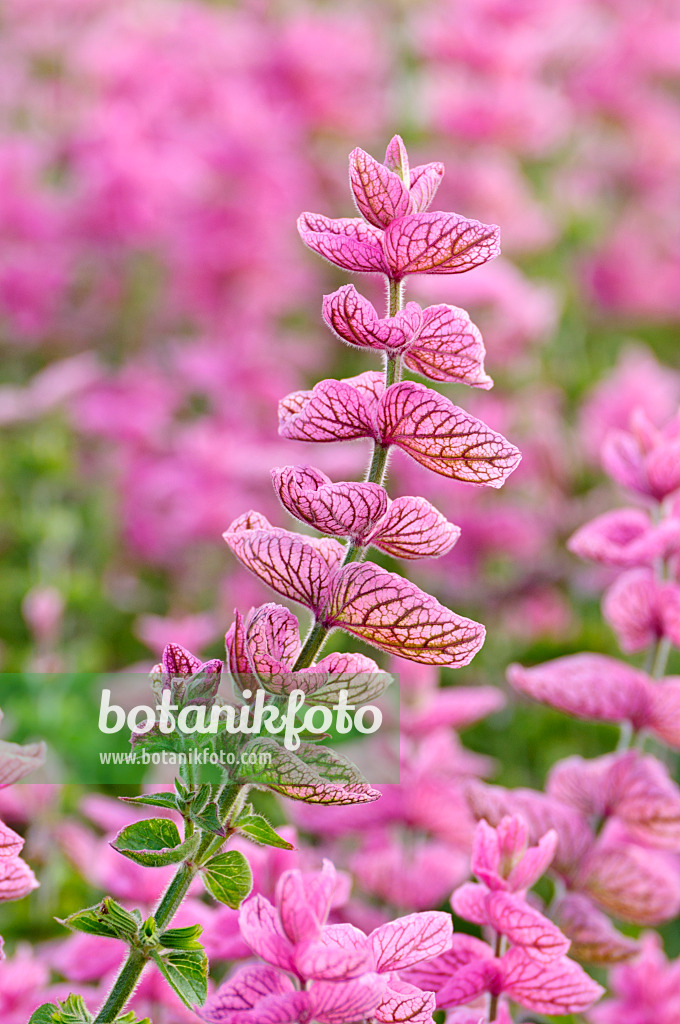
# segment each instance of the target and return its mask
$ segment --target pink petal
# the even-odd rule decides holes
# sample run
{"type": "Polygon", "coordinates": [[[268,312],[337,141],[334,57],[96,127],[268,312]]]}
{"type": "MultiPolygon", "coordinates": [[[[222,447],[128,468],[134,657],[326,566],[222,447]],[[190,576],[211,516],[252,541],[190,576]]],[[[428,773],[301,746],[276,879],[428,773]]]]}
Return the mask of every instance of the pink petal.
{"type": "Polygon", "coordinates": [[[0,741],[0,788],[11,785],[39,767],[44,763],[46,754],[46,747],[44,742],[22,745],[6,741],[0,741]]]}
{"type": "Polygon", "coordinates": [[[375,565],[354,563],[344,566],[333,580],[330,599],[324,614],[325,624],[340,626],[348,632],[389,653],[423,663],[456,666],[468,664],[484,643],[484,627],[473,621],[456,615],[410,582],[375,565]]]}
{"type": "Polygon", "coordinates": [[[587,975],[579,965],[565,957],[550,964],[540,963],[528,956],[524,950],[513,948],[506,953],[502,959],[504,978],[504,991],[512,999],[536,1013],[555,1014],[579,1013],[591,1006],[605,991],[587,975]]]}
{"type": "Polygon", "coordinates": [[[658,527],[654,527],[648,513],[639,509],[625,508],[612,511],[599,516],[578,530],[570,539],[567,545],[572,552],[580,557],[609,565],[627,567],[650,566],[656,558],[669,554],[680,546],[680,523],[670,520],[658,527]]]}
{"type": "Polygon", "coordinates": [[[534,959],[543,964],[550,963],[564,955],[569,948],[570,943],[555,924],[530,906],[522,897],[505,892],[497,891],[489,894],[486,903],[489,922],[496,931],[506,936],[512,945],[522,947],[534,959]]]}
{"type": "Polygon", "coordinates": [[[389,272],[381,244],[382,231],[368,225],[360,218],[349,218],[333,220],[322,215],[304,212],[298,219],[298,230],[303,241],[308,247],[334,264],[350,271],[364,273],[380,272],[385,274],[389,272]]]}
{"type": "Polygon", "coordinates": [[[344,285],[337,291],[324,297],[322,311],[325,322],[342,340],[354,346],[371,348],[396,354],[410,346],[421,327],[423,314],[417,303],[411,301],[393,317],[379,318],[372,304],[357,292],[353,285],[344,285]]]}
{"type": "Polygon", "coordinates": [[[485,389],[492,387],[493,381],[484,371],[485,348],[479,330],[471,321],[466,311],[450,305],[439,305],[426,308],[422,314],[423,325],[415,340],[408,348],[405,355],[405,365],[413,371],[434,380],[449,382],[458,382],[485,389]]]}
{"type": "Polygon", "coordinates": [[[479,960],[460,967],[436,995],[437,1007],[446,1009],[472,1002],[484,993],[498,988],[500,983],[500,967],[492,960],[479,960]]]}
{"type": "Polygon", "coordinates": [[[385,164],[390,170],[398,174],[402,181],[406,182],[410,180],[409,167],[409,160],[406,148],[401,137],[395,134],[390,141],[386,149],[385,164]]]}
{"type": "Polygon", "coordinates": [[[294,945],[312,939],[316,940],[320,936],[321,923],[313,908],[306,899],[301,872],[297,870],[289,870],[280,877],[276,889],[276,904],[282,926],[286,936],[294,945]]]}
{"type": "Polygon", "coordinates": [[[24,844],[24,839],[5,824],[4,822],[0,821],[0,861],[7,859],[13,859],[19,855],[24,844]]]}
{"type": "Polygon", "coordinates": [[[509,474],[517,467],[521,458],[520,452],[502,436],[477,419],[451,403],[448,399],[420,384],[405,381],[389,387],[381,400],[378,411],[378,424],[383,443],[396,445],[425,467],[444,476],[470,483],[500,487],[509,474]]]}
{"type": "Polygon", "coordinates": [[[349,1021],[359,1021],[372,1016],[382,997],[385,987],[385,982],[378,974],[367,973],[361,977],[346,981],[333,982],[323,981],[313,981],[308,991],[311,1013],[309,1017],[320,1024],[345,1024],[349,1021]]]}
{"type": "Polygon", "coordinates": [[[264,960],[273,965],[287,971],[294,970],[294,947],[282,930],[278,915],[269,901],[258,893],[244,902],[239,910],[239,926],[242,937],[251,949],[264,960]]]}
{"type": "Polygon", "coordinates": [[[624,653],[629,654],[644,650],[663,635],[663,626],[660,597],[660,589],[650,569],[638,569],[624,573],[618,577],[605,593],[602,604],[603,616],[615,632],[619,645],[624,653]]]}
{"type": "Polygon", "coordinates": [[[288,608],[272,603],[268,603],[251,611],[247,619],[245,629],[248,652],[255,670],[261,675],[266,676],[274,671],[284,671],[292,667],[300,650],[299,624],[296,617],[288,608]]]}
{"type": "Polygon", "coordinates": [[[404,970],[424,960],[428,960],[442,953],[450,946],[453,928],[450,916],[441,912],[432,911],[412,914],[387,923],[374,930],[369,937],[375,959],[377,970],[382,973],[398,970],[404,970]]]}
{"type": "Polygon", "coordinates": [[[554,859],[558,842],[558,836],[556,831],[552,829],[539,839],[536,845],[528,848],[519,863],[512,868],[507,878],[510,889],[514,891],[528,889],[543,875],[554,859]]]}
{"type": "Polygon", "coordinates": [[[620,661],[603,655],[582,653],[559,658],[531,668],[513,665],[508,670],[506,678],[515,689],[538,701],[579,718],[615,722],[630,721],[636,729],[645,725],[650,713],[650,685],[645,674],[620,661]]]}
{"type": "Polygon", "coordinates": [[[19,857],[0,859],[0,901],[8,901],[21,899],[40,885],[30,867],[19,857]]]}
{"type": "Polygon", "coordinates": [[[424,212],[429,206],[440,184],[444,174],[444,165],[438,162],[433,162],[412,168],[409,175],[410,187],[410,212],[415,213],[424,212]]]}
{"type": "Polygon", "coordinates": [[[294,991],[294,986],[287,976],[274,968],[261,964],[244,966],[233,977],[222,984],[214,995],[209,998],[201,1010],[201,1018],[211,1024],[230,1024],[244,1014],[258,1006],[262,999],[272,995],[286,995],[294,991]]]}
{"type": "Polygon", "coordinates": [[[386,490],[375,483],[353,482],[331,483],[329,479],[311,467],[289,467],[272,470],[274,485],[284,506],[292,515],[325,534],[360,541],[368,534],[385,513],[388,502],[386,490]]]}
{"type": "Polygon", "coordinates": [[[569,893],[559,901],[555,911],[560,927],[571,941],[571,953],[576,959],[591,963],[608,965],[629,959],[639,951],[640,947],[637,941],[617,931],[611,923],[608,917],[596,908],[588,897],[577,893],[569,893]]]}
{"type": "Polygon", "coordinates": [[[358,974],[373,970],[373,959],[370,946],[364,933],[351,924],[345,923],[325,927],[316,942],[305,943],[298,950],[296,956],[296,966],[299,973],[304,979],[331,980],[348,979],[358,974]]]}
{"type": "Polygon", "coordinates": [[[673,677],[668,677],[663,683],[653,686],[651,690],[651,707],[647,725],[651,730],[667,744],[676,749],[680,749],[680,681],[673,677]]]}
{"type": "Polygon", "coordinates": [[[366,538],[367,542],[394,556],[409,559],[428,557],[438,557],[447,553],[454,546],[460,535],[460,528],[451,523],[432,505],[425,498],[404,496],[394,500],[387,511],[366,538]]]}
{"type": "Polygon", "coordinates": [[[409,212],[410,202],[408,189],[400,177],[360,148],[356,148],[350,155],[349,162],[351,187],[359,212],[373,225],[379,228],[385,228],[396,218],[404,215],[409,212]]]}
{"type": "Polygon", "coordinates": [[[487,959],[493,959],[493,953],[489,945],[478,938],[460,932],[452,934],[452,948],[432,959],[419,964],[407,972],[408,980],[422,989],[435,992],[439,992],[462,966],[487,959]]]}
{"type": "Polygon", "coordinates": [[[324,604],[332,570],[338,565],[342,556],[342,546],[333,540],[317,540],[272,527],[264,517],[257,513],[249,512],[236,519],[223,535],[225,541],[242,564],[276,591],[317,611],[324,604]]]}
{"type": "Polygon", "coordinates": [[[374,1014],[375,1020],[381,1024],[400,1024],[408,1022],[412,1024],[431,1024],[433,1013],[435,1009],[435,996],[429,992],[424,992],[414,986],[395,978],[390,980],[381,1002],[374,1014]]]}
{"type": "Polygon", "coordinates": [[[302,875],[304,886],[305,899],[313,910],[317,919],[321,924],[325,924],[336,895],[342,886],[342,876],[339,876],[334,864],[325,857],[320,871],[306,872],[302,875]]]}
{"type": "Polygon", "coordinates": [[[279,403],[279,434],[289,439],[327,442],[365,437],[377,437],[375,418],[378,400],[384,389],[384,375],[377,373],[365,373],[356,378],[341,381],[325,380],[318,383],[312,391],[301,391],[290,394],[279,403]]]}
{"type": "Polygon", "coordinates": [[[471,872],[488,886],[493,887],[498,883],[505,888],[505,880],[500,877],[501,854],[497,831],[486,820],[482,819],[478,823],[474,833],[471,857],[471,872]]]}
{"type": "Polygon", "coordinates": [[[174,643],[166,645],[162,657],[163,672],[172,677],[181,676],[190,676],[196,674],[201,666],[201,660],[179,645],[174,643]]]}
{"type": "Polygon", "coordinates": [[[455,890],[451,898],[451,906],[456,914],[469,922],[480,925],[487,925],[489,921],[489,915],[485,901],[490,892],[486,886],[478,883],[469,882],[463,884],[455,890]]]}
{"type": "Polygon", "coordinates": [[[656,925],[675,917],[680,910],[680,877],[677,867],[671,864],[666,854],[631,844],[601,842],[582,863],[576,886],[581,889],[609,914],[621,920],[642,925],[656,925]]]}
{"type": "Polygon", "coordinates": [[[465,272],[494,258],[500,254],[499,229],[494,225],[488,225],[451,213],[420,213],[406,216],[392,222],[384,233],[383,244],[386,261],[392,277],[397,280],[414,273],[429,273],[444,274],[465,272]]]}
{"type": "Polygon", "coordinates": [[[225,636],[225,644],[229,671],[242,688],[254,688],[258,685],[252,669],[252,664],[248,654],[248,648],[245,629],[245,624],[242,614],[236,609],[234,622],[229,628],[225,636]]]}
{"type": "Polygon", "coordinates": [[[347,704],[364,704],[381,695],[394,678],[387,673],[381,671],[375,662],[363,655],[346,653],[333,653],[318,661],[313,670],[328,678],[320,688],[314,691],[314,703],[330,707],[338,701],[341,690],[347,690],[347,704]]]}

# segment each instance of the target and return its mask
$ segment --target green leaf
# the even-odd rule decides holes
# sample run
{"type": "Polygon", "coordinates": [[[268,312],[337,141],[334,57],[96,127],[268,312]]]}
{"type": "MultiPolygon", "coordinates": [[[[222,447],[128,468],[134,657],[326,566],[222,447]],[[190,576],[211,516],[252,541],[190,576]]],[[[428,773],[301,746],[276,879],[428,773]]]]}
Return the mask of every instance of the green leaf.
{"type": "Polygon", "coordinates": [[[137,863],[147,866],[163,866],[181,861],[191,856],[197,849],[201,838],[199,833],[195,833],[183,842],[176,824],[171,819],[146,819],[132,824],[122,829],[111,844],[115,850],[137,863]]]}
{"type": "Polygon", "coordinates": [[[139,796],[129,797],[122,796],[118,799],[130,804],[145,805],[159,807],[175,810],[177,809],[177,798],[175,793],[171,792],[166,792],[155,794],[144,794],[139,796]]]}
{"type": "Polygon", "coordinates": [[[29,1020],[28,1024],[54,1024],[55,1016],[59,1009],[57,1005],[53,1003],[45,1003],[34,1011],[29,1020]]]}
{"type": "Polygon", "coordinates": [[[293,850],[294,846],[285,840],[275,831],[265,817],[253,813],[243,814],[234,822],[234,827],[256,843],[288,850],[293,850]]]}
{"type": "Polygon", "coordinates": [[[249,895],[253,883],[251,870],[247,860],[239,851],[232,850],[217,855],[209,860],[202,870],[205,884],[210,893],[219,901],[234,909],[238,908],[243,900],[249,895]]]}
{"type": "Polygon", "coordinates": [[[36,1011],[30,1019],[29,1024],[92,1024],[93,1018],[87,1009],[81,995],[70,994],[64,1003],[60,1002],[57,1006],[53,1004],[45,1004],[36,1011]],[[52,1016],[46,1015],[49,1010],[52,1016]]]}
{"type": "Polygon", "coordinates": [[[215,803],[209,803],[201,812],[197,814],[192,810],[190,815],[195,824],[204,830],[220,836],[226,836],[226,829],[220,821],[218,814],[218,809],[215,803]]]}
{"type": "Polygon", "coordinates": [[[203,931],[202,925],[197,924],[196,925],[166,930],[161,935],[159,939],[160,945],[169,948],[189,950],[202,948],[201,943],[198,941],[203,931]]]}
{"type": "Polygon", "coordinates": [[[198,950],[189,950],[175,949],[168,953],[162,955],[157,951],[152,953],[153,960],[165,978],[184,1003],[191,1009],[197,1004],[203,1005],[207,994],[207,983],[208,961],[205,952],[202,948],[198,950]]]}
{"type": "Polygon", "coordinates": [[[121,1016],[115,1018],[114,1024],[152,1024],[149,1018],[138,1019],[133,1010],[121,1016]]]}
{"type": "Polygon", "coordinates": [[[287,749],[273,738],[257,737],[244,748],[244,758],[249,754],[256,754],[257,764],[240,764],[239,774],[244,781],[271,789],[293,799],[320,804],[350,804],[371,802],[379,797],[379,793],[370,786],[356,766],[337,752],[328,747],[302,742],[295,753],[287,749]]]}
{"type": "Polygon", "coordinates": [[[135,917],[109,896],[98,904],[74,913],[65,919],[57,919],[62,924],[71,929],[94,935],[118,938],[128,940],[137,935],[138,929],[138,922],[135,917]]]}

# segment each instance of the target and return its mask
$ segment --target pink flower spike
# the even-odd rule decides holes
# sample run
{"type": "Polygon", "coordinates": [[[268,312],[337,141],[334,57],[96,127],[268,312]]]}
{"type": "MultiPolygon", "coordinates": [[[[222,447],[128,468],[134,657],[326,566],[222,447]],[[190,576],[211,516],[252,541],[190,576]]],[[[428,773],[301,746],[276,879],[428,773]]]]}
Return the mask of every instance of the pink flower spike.
{"type": "Polygon", "coordinates": [[[265,517],[256,512],[249,512],[236,519],[223,536],[228,545],[242,564],[276,591],[317,611],[324,603],[332,573],[340,563],[343,549],[338,542],[327,539],[317,540],[272,527],[265,517]]]}
{"type": "Polygon", "coordinates": [[[451,523],[432,505],[425,498],[404,496],[392,501],[386,513],[364,540],[393,556],[408,559],[414,559],[428,557],[439,557],[449,552],[460,536],[460,528],[451,523]]]}
{"type": "Polygon", "coordinates": [[[390,277],[394,280],[400,280],[407,275],[417,273],[446,274],[464,272],[493,259],[500,254],[499,228],[495,225],[489,225],[451,213],[432,212],[415,214],[402,217],[392,222],[384,233],[383,246],[390,277]]]}
{"type": "Polygon", "coordinates": [[[389,275],[390,269],[386,261],[382,246],[382,231],[365,223],[361,218],[332,219],[319,214],[303,213],[298,220],[298,230],[303,242],[312,250],[334,264],[348,271],[363,273],[373,273],[377,272],[389,275]]]}
{"type": "Polygon", "coordinates": [[[561,1015],[586,1011],[605,991],[585,973],[581,967],[565,956],[549,964],[539,963],[520,948],[512,948],[502,957],[503,990],[508,997],[536,1013],[561,1015]]]}
{"type": "Polygon", "coordinates": [[[469,414],[451,403],[448,399],[420,384],[405,381],[388,388],[379,404],[377,418],[380,435],[384,444],[394,444],[422,465],[438,474],[473,484],[500,487],[521,461],[520,452],[503,437],[469,414]]]}
{"type": "Polygon", "coordinates": [[[392,355],[402,352],[412,344],[423,323],[423,314],[417,303],[411,301],[393,317],[380,318],[371,303],[358,293],[352,284],[343,286],[337,291],[324,297],[322,311],[325,322],[340,339],[351,345],[387,352],[392,355]]]}
{"type": "Polygon", "coordinates": [[[646,725],[650,715],[650,684],[645,674],[620,661],[603,655],[585,653],[562,657],[531,668],[513,665],[508,669],[507,678],[513,688],[532,698],[578,718],[614,722],[629,721],[637,729],[646,725]]]}
{"type": "Polygon", "coordinates": [[[373,950],[377,970],[382,973],[405,970],[424,960],[428,960],[442,953],[450,947],[453,928],[451,917],[447,914],[435,911],[412,914],[387,923],[374,930],[368,937],[373,950]]]}
{"type": "Polygon", "coordinates": [[[409,581],[372,564],[353,563],[344,567],[333,580],[329,603],[323,614],[323,621],[330,626],[341,626],[344,630],[389,653],[418,662],[456,667],[469,663],[483,644],[485,632],[481,624],[457,615],[440,604],[409,581]]]}
{"type": "Polygon", "coordinates": [[[382,518],[387,510],[388,498],[385,489],[375,483],[353,482],[333,484],[325,474],[308,466],[290,466],[272,470],[274,486],[284,506],[292,515],[323,533],[338,537],[347,537],[355,541],[362,541],[382,518]]]}
{"type": "Polygon", "coordinates": [[[449,305],[442,304],[426,308],[422,313],[422,326],[414,340],[405,351],[404,364],[414,372],[437,381],[462,383],[487,390],[493,386],[493,382],[484,369],[485,350],[481,334],[465,310],[449,305]]]}
{"type": "Polygon", "coordinates": [[[362,149],[357,148],[350,153],[349,162],[350,184],[358,210],[369,223],[379,228],[385,229],[395,218],[402,217],[410,211],[409,181],[404,182],[399,174],[380,163],[362,149]]]}

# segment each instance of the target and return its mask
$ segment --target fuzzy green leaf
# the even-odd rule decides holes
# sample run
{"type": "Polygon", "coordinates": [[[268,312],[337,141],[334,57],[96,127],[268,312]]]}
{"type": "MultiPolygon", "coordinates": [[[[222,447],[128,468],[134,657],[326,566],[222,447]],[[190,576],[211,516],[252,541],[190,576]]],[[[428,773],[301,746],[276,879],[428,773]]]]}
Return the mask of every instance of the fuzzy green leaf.
{"type": "Polygon", "coordinates": [[[202,870],[205,885],[214,898],[232,908],[237,909],[250,892],[252,888],[252,875],[250,867],[244,855],[238,851],[232,850],[217,855],[209,860],[202,870]]]}
{"type": "Polygon", "coordinates": [[[176,824],[169,819],[146,819],[132,824],[122,829],[111,844],[115,850],[137,863],[147,866],[163,866],[181,861],[193,855],[200,842],[200,833],[195,833],[183,842],[176,824]]]}

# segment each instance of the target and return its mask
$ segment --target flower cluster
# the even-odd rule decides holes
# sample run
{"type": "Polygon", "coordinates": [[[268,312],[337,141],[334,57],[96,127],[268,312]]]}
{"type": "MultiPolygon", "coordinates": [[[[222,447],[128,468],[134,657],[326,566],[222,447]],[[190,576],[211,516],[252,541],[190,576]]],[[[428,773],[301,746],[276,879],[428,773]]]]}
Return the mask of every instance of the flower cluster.
{"type": "MultiPolygon", "coordinates": [[[[488,1021],[509,1019],[506,1008],[498,999],[502,996],[535,1012],[558,1015],[585,1011],[604,991],[572,960],[566,956],[570,943],[557,926],[527,902],[527,891],[545,871],[554,856],[558,836],[552,830],[543,835],[535,846],[528,846],[528,830],[521,817],[504,817],[494,830],[483,820],[478,824],[473,843],[471,868],[479,881],[465,884],[454,892],[451,902],[455,913],[466,920],[491,930],[495,937],[494,947],[469,935],[455,934],[451,950],[411,971],[408,976],[422,987],[436,991],[438,1007],[451,1008],[475,1003],[484,993],[490,996],[488,1021]]],[[[478,1019],[478,1012],[471,1006],[468,1020],[478,1019]]]]}
{"type": "Polygon", "coordinates": [[[452,925],[449,915],[439,912],[414,914],[380,926],[367,935],[351,924],[327,924],[338,881],[334,866],[327,860],[321,872],[305,873],[295,869],[284,873],[277,884],[275,906],[260,894],[243,903],[239,916],[240,933],[253,952],[266,963],[245,966],[229,979],[206,1004],[200,1016],[211,1024],[256,1024],[266,1018],[284,1023],[315,1021],[324,1024],[368,1019],[383,1023],[405,1020],[423,1024],[430,1020],[435,1001],[431,993],[401,979],[400,973],[445,951],[451,943],[452,925]]]}
{"type": "Polygon", "coordinates": [[[224,536],[238,560],[277,592],[308,607],[314,616],[313,629],[291,668],[308,668],[330,630],[338,627],[393,655],[424,663],[455,666],[467,664],[483,643],[484,627],[451,611],[400,576],[363,560],[370,545],[405,558],[438,556],[451,549],[460,531],[423,498],[402,497],[390,502],[383,485],[390,449],[399,449],[430,470],[445,477],[480,485],[500,486],[520,461],[518,451],[503,437],[435,391],[419,383],[400,379],[405,367],[432,378],[486,387],[492,383],[483,370],[484,349],[479,333],[463,310],[443,305],[422,309],[412,301],[402,308],[402,278],[411,273],[459,273],[491,259],[498,253],[498,229],[451,214],[426,212],[444,171],[439,163],[410,168],[403,141],[396,135],[388,146],[384,165],[357,148],[350,156],[350,183],[361,217],[339,220],[303,213],[298,225],[305,244],[345,270],[384,273],[389,285],[389,310],[385,319],[350,285],[324,299],[325,322],[345,341],[383,354],[385,373],[367,372],[346,380],[323,380],[310,391],[293,392],[279,406],[280,435],[289,439],[328,442],[368,437],[373,442],[373,457],[365,483],[334,482],[312,466],[288,466],[274,471],[274,486],[284,506],[297,518],[334,539],[318,540],[272,526],[263,515],[252,511],[234,521],[224,536]]]}

